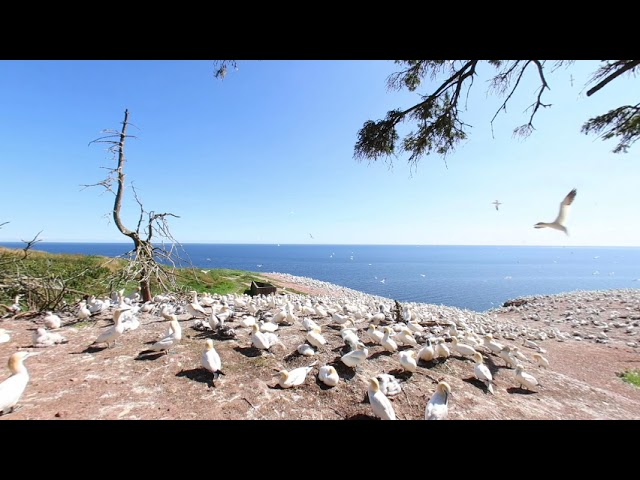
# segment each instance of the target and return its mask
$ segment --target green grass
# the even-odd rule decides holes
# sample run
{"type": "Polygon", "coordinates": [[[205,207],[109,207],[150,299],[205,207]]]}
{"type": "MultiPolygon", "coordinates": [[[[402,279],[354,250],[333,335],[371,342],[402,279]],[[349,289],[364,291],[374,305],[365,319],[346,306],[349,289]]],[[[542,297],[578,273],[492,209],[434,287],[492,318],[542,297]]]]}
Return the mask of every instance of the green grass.
{"type": "Polygon", "coordinates": [[[640,369],[631,369],[624,372],[620,374],[622,380],[635,386],[640,388],[640,369]]]}
{"type": "MultiPolygon", "coordinates": [[[[55,294],[55,279],[64,279],[67,292],[64,298],[68,305],[75,305],[84,295],[109,296],[113,290],[124,288],[127,292],[132,291],[137,285],[136,281],[115,286],[111,281],[126,265],[127,260],[91,255],[55,254],[31,250],[26,259],[22,259],[21,250],[13,250],[0,247],[0,304],[12,305],[16,293],[25,295],[20,304],[32,306],[41,305],[48,300],[48,297],[55,294]],[[16,273],[24,279],[39,278],[39,285],[47,286],[36,290],[33,282],[24,281],[17,285],[9,279],[16,278],[16,273]],[[12,262],[7,260],[13,258],[17,259],[12,262]]],[[[193,289],[199,293],[208,292],[212,294],[248,294],[252,280],[272,283],[256,272],[225,269],[176,268],[177,292],[187,292],[193,289]]],[[[152,294],[165,293],[152,283],[152,294]]]]}

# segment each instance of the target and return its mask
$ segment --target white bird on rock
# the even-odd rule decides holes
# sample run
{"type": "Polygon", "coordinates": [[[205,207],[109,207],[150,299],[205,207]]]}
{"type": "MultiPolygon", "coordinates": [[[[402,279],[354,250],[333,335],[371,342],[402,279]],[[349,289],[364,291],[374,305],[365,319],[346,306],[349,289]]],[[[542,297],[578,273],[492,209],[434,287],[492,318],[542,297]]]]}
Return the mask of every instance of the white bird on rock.
{"type": "Polygon", "coordinates": [[[483,357],[480,352],[476,352],[473,357],[477,363],[474,367],[474,373],[475,377],[485,385],[488,391],[492,394],[494,394],[493,383],[493,378],[491,372],[487,366],[483,362],[483,357]]]}
{"type": "Polygon", "coordinates": [[[110,343],[113,342],[114,347],[117,339],[124,333],[124,326],[121,321],[121,315],[126,310],[118,309],[114,311],[113,317],[115,324],[101,334],[98,337],[91,345],[99,344],[104,343],[107,345],[107,349],[111,347],[110,343]]]}
{"type": "Polygon", "coordinates": [[[356,368],[360,365],[367,359],[368,355],[368,350],[363,343],[361,342],[357,344],[356,349],[349,352],[341,356],[340,361],[349,367],[356,368]]]}
{"type": "Polygon", "coordinates": [[[57,315],[55,314],[51,311],[47,311],[46,310],[44,319],[43,319],[45,327],[51,329],[56,329],[60,328],[61,324],[61,318],[57,315]]]}
{"type": "Polygon", "coordinates": [[[308,374],[318,362],[317,360],[308,366],[304,367],[301,367],[288,371],[284,369],[273,375],[279,377],[278,383],[281,388],[289,388],[303,384],[308,374]]]}
{"type": "Polygon", "coordinates": [[[213,340],[209,337],[206,341],[206,348],[202,355],[201,362],[202,366],[207,370],[213,374],[213,380],[217,379],[221,374],[224,375],[222,371],[222,364],[221,359],[218,353],[214,347],[213,340]]]}
{"type": "Polygon", "coordinates": [[[380,389],[386,396],[391,397],[396,395],[400,393],[402,389],[399,380],[391,374],[381,373],[376,376],[379,382],[380,389]]]}
{"type": "Polygon", "coordinates": [[[0,383],[0,415],[12,412],[23,394],[29,382],[30,376],[23,362],[29,357],[38,355],[38,353],[23,351],[19,351],[12,354],[9,358],[8,365],[11,375],[0,383]]]}
{"type": "Polygon", "coordinates": [[[536,378],[532,375],[524,371],[524,367],[518,363],[515,369],[515,378],[521,388],[525,388],[530,391],[539,386],[540,385],[536,378]]]}
{"type": "Polygon", "coordinates": [[[331,387],[336,386],[339,382],[339,377],[335,367],[329,365],[325,365],[320,367],[318,373],[318,379],[326,385],[331,387]]]}
{"type": "Polygon", "coordinates": [[[59,333],[47,331],[44,327],[38,327],[34,332],[32,336],[32,343],[34,347],[44,347],[53,346],[57,344],[67,343],[67,339],[59,333]]]}
{"type": "Polygon", "coordinates": [[[549,368],[549,361],[539,353],[535,352],[532,356],[533,359],[537,366],[543,368],[549,368]]]}
{"type": "Polygon", "coordinates": [[[376,377],[372,377],[369,379],[368,392],[368,398],[374,414],[377,417],[383,420],[396,420],[396,415],[391,402],[387,397],[380,389],[379,381],[376,377]]]}
{"type": "Polygon", "coordinates": [[[169,322],[170,329],[171,333],[165,337],[152,344],[147,350],[157,352],[162,351],[168,354],[168,351],[174,346],[181,342],[182,338],[182,330],[178,320],[177,321],[177,316],[173,315],[174,318],[169,322]]]}
{"type": "Polygon", "coordinates": [[[444,420],[448,418],[448,405],[449,397],[451,394],[451,387],[447,382],[442,381],[437,384],[436,390],[428,402],[425,409],[425,420],[444,420]]]}
{"type": "Polygon", "coordinates": [[[417,371],[417,361],[415,357],[415,350],[406,350],[399,353],[399,361],[404,370],[412,373],[417,371]]]}
{"type": "Polygon", "coordinates": [[[563,232],[567,235],[569,235],[565,223],[570,207],[576,196],[577,191],[575,188],[569,192],[563,200],[560,205],[560,209],[557,217],[553,222],[539,222],[534,225],[534,228],[544,228],[546,227],[558,230],[563,232]]]}

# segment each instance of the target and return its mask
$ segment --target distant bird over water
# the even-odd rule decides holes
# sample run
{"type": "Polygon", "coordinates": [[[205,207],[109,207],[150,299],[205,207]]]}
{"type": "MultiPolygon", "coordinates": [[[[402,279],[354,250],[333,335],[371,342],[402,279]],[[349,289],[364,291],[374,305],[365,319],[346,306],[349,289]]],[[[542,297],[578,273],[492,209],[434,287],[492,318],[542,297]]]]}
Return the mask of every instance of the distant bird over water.
{"type": "Polygon", "coordinates": [[[503,204],[497,200],[491,203],[494,205],[495,205],[495,208],[497,212],[499,209],[499,205],[503,204]]]}
{"type": "Polygon", "coordinates": [[[554,221],[549,223],[545,222],[539,222],[534,225],[534,228],[544,228],[546,227],[562,231],[567,235],[569,235],[566,226],[565,228],[565,223],[570,207],[576,196],[577,191],[575,188],[569,192],[563,200],[560,205],[560,209],[557,217],[554,221]]]}

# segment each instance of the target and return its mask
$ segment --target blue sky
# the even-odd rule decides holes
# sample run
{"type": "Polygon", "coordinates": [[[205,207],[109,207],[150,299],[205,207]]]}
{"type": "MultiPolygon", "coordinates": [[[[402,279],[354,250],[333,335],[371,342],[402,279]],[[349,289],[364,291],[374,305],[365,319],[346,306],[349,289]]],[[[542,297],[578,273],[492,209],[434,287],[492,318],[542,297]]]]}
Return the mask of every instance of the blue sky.
{"type": "Polygon", "coordinates": [[[512,138],[512,128],[527,122],[529,115],[522,111],[534,101],[536,84],[533,68],[494,125],[495,139],[491,135],[490,121],[503,99],[487,95],[487,76],[477,77],[462,119],[473,126],[469,138],[445,160],[435,156],[424,157],[414,171],[402,156],[392,164],[359,162],[352,158],[358,131],[365,121],[383,118],[389,109],[410,107],[434,86],[429,80],[415,92],[386,90],[386,78],[399,68],[390,60],[239,61],[239,70],[230,72],[224,82],[214,78],[212,60],[32,61],[0,61],[0,155],[4,181],[0,193],[2,203],[0,241],[9,242],[31,239],[38,231],[43,241],[82,242],[130,242],[116,228],[110,217],[114,197],[98,187],[82,188],[100,181],[115,162],[102,144],[91,144],[105,129],[120,129],[126,108],[130,113],[129,139],[126,146],[127,188],[122,212],[125,225],[135,230],[139,212],[129,187],[133,183],[147,210],[174,213],[169,225],[175,238],[182,243],[454,244],[493,245],[639,246],[640,226],[637,214],[640,203],[638,146],[626,154],[612,154],[615,143],[579,133],[584,120],[613,108],[636,101],[637,84],[633,78],[622,77],[588,99],[583,86],[599,62],[583,61],[549,75],[550,89],[543,99],[553,107],[539,111],[533,123],[537,129],[526,141],[512,138]],[[561,200],[573,187],[579,190],[568,219],[569,237],[556,230],[532,228],[535,222],[554,220],[561,200]],[[497,212],[492,204],[497,198],[503,204],[497,212]]]}

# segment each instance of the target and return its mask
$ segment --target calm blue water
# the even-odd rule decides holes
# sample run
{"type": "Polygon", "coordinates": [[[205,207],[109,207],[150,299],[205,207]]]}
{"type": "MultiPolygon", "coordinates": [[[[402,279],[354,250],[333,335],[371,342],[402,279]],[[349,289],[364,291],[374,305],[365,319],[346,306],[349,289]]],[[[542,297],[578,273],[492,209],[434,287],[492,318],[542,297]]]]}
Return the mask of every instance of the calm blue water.
{"type": "MultiPolygon", "coordinates": [[[[483,311],[500,305],[507,300],[528,295],[552,294],[576,290],[598,290],[640,287],[640,247],[535,247],[513,246],[409,246],[359,245],[284,245],[227,244],[187,244],[182,246],[194,266],[201,268],[226,268],[262,272],[276,272],[314,278],[367,293],[408,302],[439,304],[478,311],[483,311]]],[[[131,243],[54,243],[40,242],[33,248],[53,253],[73,253],[118,256],[130,251],[131,243]]],[[[13,243],[0,243],[10,248],[22,248],[25,244],[13,243]]]]}

